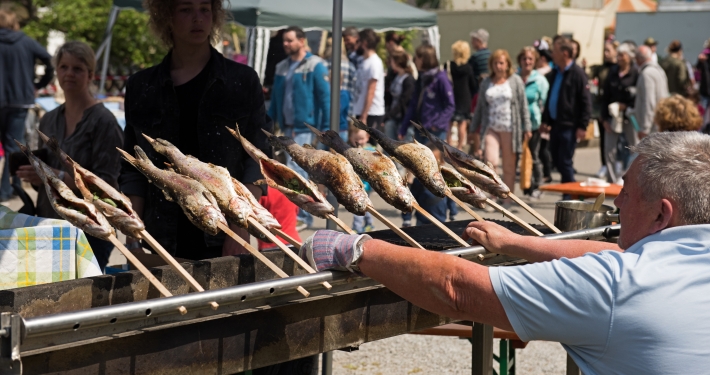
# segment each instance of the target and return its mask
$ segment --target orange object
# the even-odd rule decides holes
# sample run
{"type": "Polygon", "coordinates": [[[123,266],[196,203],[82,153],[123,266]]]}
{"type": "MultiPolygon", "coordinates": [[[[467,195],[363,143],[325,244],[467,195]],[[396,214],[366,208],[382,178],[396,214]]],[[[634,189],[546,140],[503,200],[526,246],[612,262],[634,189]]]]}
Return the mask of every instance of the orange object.
{"type": "Polygon", "coordinates": [[[530,188],[531,184],[531,180],[533,165],[533,161],[531,152],[529,148],[528,141],[523,141],[523,149],[521,154],[520,163],[520,188],[524,191],[530,188]]]}
{"type": "MultiPolygon", "coordinates": [[[[267,194],[259,199],[259,203],[267,209],[282,226],[281,230],[299,242],[303,242],[296,229],[297,215],[299,208],[285,197],[282,193],[275,189],[268,187],[267,194]]],[[[258,240],[258,249],[262,250],[274,248],[277,246],[270,242],[258,240]]],[[[289,243],[281,237],[276,237],[285,244],[289,243]]]]}
{"type": "Polygon", "coordinates": [[[581,186],[581,182],[568,182],[570,183],[552,184],[544,185],[539,188],[543,191],[554,192],[565,194],[568,194],[574,197],[584,198],[589,197],[596,198],[600,193],[604,192],[607,197],[615,197],[619,195],[623,186],[615,184],[605,187],[581,186]]]}

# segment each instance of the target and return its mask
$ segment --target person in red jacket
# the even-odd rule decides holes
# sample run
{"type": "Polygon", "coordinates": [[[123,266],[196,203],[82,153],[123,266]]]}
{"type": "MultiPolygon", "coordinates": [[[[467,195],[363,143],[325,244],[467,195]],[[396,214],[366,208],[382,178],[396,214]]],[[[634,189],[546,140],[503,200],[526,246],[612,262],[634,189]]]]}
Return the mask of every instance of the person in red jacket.
{"type": "MultiPolygon", "coordinates": [[[[289,200],[282,193],[275,189],[268,187],[267,194],[260,197],[259,203],[267,209],[282,226],[281,230],[288,235],[300,242],[302,241],[296,229],[297,215],[299,208],[289,200]]],[[[267,249],[276,248],[275,244],[258,240],[258,249],[262,251],[267,249]]],[[[284,243],[289,244],[279,236],[276,237],[284,243]]]]}

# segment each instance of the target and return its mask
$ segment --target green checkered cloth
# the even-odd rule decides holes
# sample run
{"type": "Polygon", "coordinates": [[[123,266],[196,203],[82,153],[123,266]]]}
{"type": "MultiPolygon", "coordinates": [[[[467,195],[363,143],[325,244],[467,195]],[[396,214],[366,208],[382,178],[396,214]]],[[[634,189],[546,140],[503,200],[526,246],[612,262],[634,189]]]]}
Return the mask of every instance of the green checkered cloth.
{"type": "Polygon", "coordinates": [[[17,213],[4,206],[0,206],[0,290],[36,285],[93,276],[102,274],[95,256],[83,232],[66,221],[62,220],[35,217],[17,213]]]}

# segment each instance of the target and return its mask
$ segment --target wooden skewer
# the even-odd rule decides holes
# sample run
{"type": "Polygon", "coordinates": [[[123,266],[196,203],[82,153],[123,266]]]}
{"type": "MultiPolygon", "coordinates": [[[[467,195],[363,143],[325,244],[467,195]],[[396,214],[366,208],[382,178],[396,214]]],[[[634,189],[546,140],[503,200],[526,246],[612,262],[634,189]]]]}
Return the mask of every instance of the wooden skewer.
{"type": "Polygon", "coordinates": [[[449,235],[451,237],[458,242],[461,246],[466,247],[471,246],[467,242],[457,235],[437,219],[426,211],[415,201],[413,204],[414,209],[421,213],[434,224],[449,235]]]}
{"type": "Polygon", "coordinates": [[[424,249],[424,248],[407,234],[382,215],[377,211],[372,206],[368,205],[366,210],[369,212],[379,220],[408,243],[415,248],[424,249]]]}
{"type": "MultiPolygon", "coordinates": [[[[147,278],[152,285],[165,297],[171,297],[172,293],[142,264],[116,237],[115,235],[112,235],[107,238],[126,258],[132,265],[136,267],[143,276],[147,278]]],[[[182,316],[188,312],[184,306],[180,306],[178,309],[182,316]]]]}
{"type": "Polygon", "coordinates": [[[292,237],[290,236],[280,229],[274,228],[270,229],[270,231],[274,234],[281,237],[285,240],[295,248],[300,250],[302,246],[302,244],[292,237]]]}
{"type": "Polygon", "coordinates": [[[538,236],[543,236],[543,234],[528,223],[509,211],[503,207],[499,205],[492,200],[487,198],[486,203],[495,209],[499,211],[532,234],[538,236]]]}
{"type": "MultiPolygon", "coordinates": [[[[312,274],[317,273],[312,267],[275,237],[269,230],[259,223],[255,218],[249,217],[248,219],[248,223],[256,228],[260,232],[270,241],[277,245],[281,250],[309,273],[312,274]]],[[[333,286],[327,282],[323,282],[322,284],[326,289],[330,290],[333,286]]]]}
{"type": "Polygon", "coordinates": [[[353,229],[348,226],[337,217],[335,215],[329,214],[328,213],[327,218],[333,221],[341,228],[346,232],[350,234],[357,234],[353,229]]]}
{"type": "MultiPolygon", "coordinates": [[[[232,231],[229,227],[222,223],[218,223],[218,227],[229,236],[242,246],[248,251],[256,258],[260,260],[279,276],[283,278],[287,278],[290,276],[279,268],[272,262],[257,250],[255,249],[248,243],[242,238],[232,231]]],[[[297,290],[306,297],[307,297],[311,294],[301,286],[298,286],[297,290]]]]}
{"type": "Polygon", "coordinates": [[[466,203],[462,201],[449,191],[446,195],[456,203],[475,219],[478,221],[483,222],[486,220],[477,213],[470,208],[466,203]]]}
{"type": "Polygon", "coordinates": [[[556,233],[560,233],[562,232],[535,210],[511,192],[508,196],[512,199],[531,214],[536,218],[542,223],[554,232],[556,233]]]}
{"type": "MultiPolygon", "coordinates": [[[[184,280],[197,292],[203,292],[204,290],[200,284],[165,250],[160,243],[153,238],[147,231],[143,230],[140,234],[142,238],[151,246],[166,263],[173,267],[184,280]]],[[[220,305],[215,302],[210,302],[210,307],[214,310],[218,309],[220,305]]]]}

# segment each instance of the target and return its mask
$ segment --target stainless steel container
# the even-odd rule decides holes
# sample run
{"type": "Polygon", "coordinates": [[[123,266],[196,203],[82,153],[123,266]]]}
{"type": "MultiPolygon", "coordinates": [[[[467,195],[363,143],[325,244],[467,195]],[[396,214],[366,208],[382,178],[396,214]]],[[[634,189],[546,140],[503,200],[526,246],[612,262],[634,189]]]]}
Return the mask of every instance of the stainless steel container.
{"type": "Polygon", "coordinates": [[[569,201],[556,201],[554,224],[557,228],[564,232],[605,226],[619,221],[619,214],[613,214],[614,207],[607,205],[603,205],[596,211],[592,211],[595,202],[569,201]]]}

